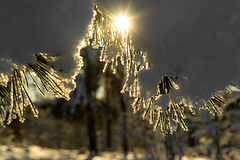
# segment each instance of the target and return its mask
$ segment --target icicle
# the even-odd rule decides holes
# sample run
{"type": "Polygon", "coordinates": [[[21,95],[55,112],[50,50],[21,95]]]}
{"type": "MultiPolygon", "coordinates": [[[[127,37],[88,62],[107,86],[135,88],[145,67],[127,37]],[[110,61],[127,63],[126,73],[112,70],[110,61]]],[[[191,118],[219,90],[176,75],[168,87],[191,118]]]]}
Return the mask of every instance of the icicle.
{"type": "MultiPolygon", "coordinates": [[[[0,85],[0,102],[1,109],[0,107],[2,123],[6,122],[3,118],[7,119],[7,124],[11,124],[12,120],[18,117],[20,122],[24,122],[25,118],[24,117],[24,111],[27,106],[30,107],[34,115],[34,117],[38,117],[38,111],[32,101],[30,96],[28,92],[29,86],[28,78],[32,79],[33,83],[36,88],[43,96],[45,95],[44,90],[41,89],[40,85],[42,85],[47,92],[51,91],[55,96],[60,98],[64,98],[68,100],[70,99],[69,95],[73,88],[68,88],[66,84],[75,84],[70,81],[66,80],[62,75],[52,68],[49,64],[56,59],[45,54],[41,53],[39,54],[35,54],[35,63],[29,63],[25,66],[20,67],[16,65],[12,65],[14,66],[10,75],[10,79],[7,85],[8,86],[0,85]],[[41,84],[35,80],[36,76],[40,80],[41,84]]],[[[80,61],[78,66],[81,66],[80,61]]]]}
{"type": "Polygon", "coordinates": [[[0,106],[0,122],[3,127],[5,122],[5,121],[7,113],[6,109],[2,106],[0,106]]]}
{"type": "MultiPolygon", "coordinates": [[[[139,49],[135,48],[132,44],[131,36],[128,32],[128,30],[119,30],[114,24],[114,20],[99,9],[97,5],[93,3],[93,14],[92,23],[89,25],[88,36],[90,44],[94,49],[100,49],[101,51],[99,58],[100,61],[105,63],[103,70],[104,73],[108,67],[112,70],[113,74],[115,74],[119,64],[123,65],[126,74],[121,93],[128,93],[129,96],[134,99],[132,106],[135,114],[138,110],[143,110],[143,119],[148,118],[149,122],[154,125],[154,131],[158,128],[164,133],[173,133],[179,125],[184,130],[188,130],[184,120],[186,119],[185,108],[189,109],[194,116],[196,113],[195,105],[193,105],[191,100],[187,100],[182,97],[171,96],[180,89],[177,83],[177,77],[162,75],[157,86],[154,94],[147,92],[142,94],[141,85],[139,79],[139,74],[141,71],[150,69],[150,64],[147,58],[147,53],[139,49]],[[162,107],[158,106],[155,102],[162,99],[163,95],[169,96],[169,103],[163,108],[168,108],[163,110],[162,107]],[[154,119],[156,114],[157,116],[156,120],[154,119]],[[119,59],[121,63],[118,63],[119,59]]],[[[222,111],[218,106],[224,102],[221,96],[213,96],[205,105],[205,109],[208,109],[211,113],[220,115],[222,111]]]]}

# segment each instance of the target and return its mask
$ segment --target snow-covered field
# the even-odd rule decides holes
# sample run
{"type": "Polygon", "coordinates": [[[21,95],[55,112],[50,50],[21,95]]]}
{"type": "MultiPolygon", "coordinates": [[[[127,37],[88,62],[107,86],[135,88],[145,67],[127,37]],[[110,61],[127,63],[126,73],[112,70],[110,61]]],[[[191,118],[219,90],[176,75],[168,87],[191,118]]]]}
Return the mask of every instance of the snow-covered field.
{"type": "MultiPolygon", "coordinates": [[[[63,150],[65,149],[56,150],[48,148],[45,148],[33,145],[28,147],[9,145],[0,145],[0,160],[84,160],[88,158],[89,154],[88,153],[84,153],[78,154],[80,153],[76,150],[63,150]]],[[[123,154],[118,153],[114,153],[104,152],[93,158],[93,160],[117,160],[122,159],[124,158],[123,154]]],[[[127,159],[132,160],[136,159],[140,159],[141,160],[143,156],[139,155],[128,154],[127,159]]]]}
{"type": "MultiPolygon", "coordinates": [[[[58,150],[51,149],[37,146],[34,145],[26,147],[21,146],[9,145],[0,145],[0,160],[84,160],[88,159],[88,154],[81,153],[81,154],[76,150],[66,150],[62,149],[58,150]]],[[[94,157],[93,160],[119,160],[124,159],[124,155],[120,153],[104,152],[94,157]]],[[[125,159],[130,160],[146,160],[145,156],[142,154],[137,154],[129,153],[125,159]]],[[[194,157],[196,158],[190,158],[185,156],[181,159],[184,160],[209,160],[211,159],[204,158],[200,158],[194,157]]]]}

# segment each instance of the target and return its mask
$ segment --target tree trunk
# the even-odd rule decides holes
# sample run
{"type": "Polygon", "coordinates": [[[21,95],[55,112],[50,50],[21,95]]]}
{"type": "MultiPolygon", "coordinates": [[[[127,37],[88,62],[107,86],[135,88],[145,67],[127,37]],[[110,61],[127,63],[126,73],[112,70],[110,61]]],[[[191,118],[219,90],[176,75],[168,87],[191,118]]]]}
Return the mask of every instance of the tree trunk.
{"type": "Polygon", "coordinates": [[[94,112],[94,108],[91,101],[92,101],[92,92],[95,88],[95,83],[96,85],[97,79],[95,73],[93,72],[94,70],[94,63],[91,62],[91,59],[88,54],[92,54],[93,53],[88,53],[88,48],[84,48],[86,49],[82,49],[81,52],[84,58],[85,66],[85,81],[87,89],[86,91],[89,96],[89,101],[86,107],[87,115],[87,126],[89,142],[89,148],[90,152],[95,153],[97,153],[97,146],[95,122],[94,112]]]}
{"type": "Polygon", "coordinates": [[[90,103],[87,106],[87,127],[88,131],[89,145],[89,151],[91,152],[95,152],[95,153],[99,152],[97,150],[97,144],[96,139],[97,141],[96,134],[95,121],[93,108],[92,107],[90,103]]]}
{"type": "Polygon", "coordinates": [[[221,148],[219,142],[219,130],[217,126],[216,129],[214,137],[213,136],[214,143],[216,147],[216,160],[223,160],[222,153],[221,152],[221,148]]]}
{"type": "Polygon", "coordinates": [[[175,156],[173,149],[172,143],[172,139],[171,139],[170,135],[167,135],[166,140],[165,138],[165,143],[167,158],[169,160],[174,160],[175,156]]]}
{"type": "Polygon", "coordinates": [[[14,119],[9,125],[10,126],[8,127],[12,129],[12,133],[14,137],[14,141],[21,142],[22,142],[21,127],[21,125],[19,121],[14,119]]]}
{"type": "Polygon", "coordinates": [[[127,110],[124,100],[123,95],[121,95],[120,101],[122,113],[122,145],[124,153],[125,154],[129,153],[128,152],[128,147],[127,132],[128,134],[127,125],[127,110]]]}
{"type": "Polygon", "coordinates": [[[110,110],[110,107],[107,103],[106,105],[107,116],[106,125],[107,136],[106,138],[107,148],[109,151],[112,147],[112,121],[111,114],[112,114],[110,110]]]}

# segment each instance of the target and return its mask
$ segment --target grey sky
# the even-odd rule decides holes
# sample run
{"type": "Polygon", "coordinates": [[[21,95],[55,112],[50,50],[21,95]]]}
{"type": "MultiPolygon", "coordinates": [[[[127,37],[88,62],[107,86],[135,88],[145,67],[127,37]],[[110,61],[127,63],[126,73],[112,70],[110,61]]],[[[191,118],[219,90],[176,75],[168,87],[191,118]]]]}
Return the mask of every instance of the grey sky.
{"type": "MultiPolygon", "coordinates": [[[[49,55],[64,56],[68,59],[64,63],[67,71],[73,67],[74,63],[72,57],[75,47],[80,39],[85,35],[92,16],[92,8],[90,0],[15,0],[0,0],[0,46],[1,58],[11,58],[16,64],[25,64],[32,60],[32,54],[41,52],[48,53],[49,55]]],[[[0,71],[2,71],[4,67],[0,67],[0,71]]]]}
{"type": "MultiPolygon", "coordinates": [[[[227,0],[132,0],[130,4],[128,0],[97,0],[101,7],[112,14],[116,14],[122,10],[123,6],[129,6],[129,15],[135,17],[132,21],[132,33],[133,43],[139,48],[148,51],[150,60],[153,65],[153,70],[141,74],[141,82],[144,88],[155,89],[156,85],[152,85],[157,82],[162,74],[174,75],[178,76],[182,94],[188,96],[196,96],[207,97],[214,92],[225,87],[230,82],[234,79],[239,79],[239,46],[240,42],[239,29],[239,22],[240,12],[237,6],[237,1],[227,0]]],[[[66,57],[64,64],[66,71],[74,64],[71,55],[78,41],[85,34],[92,15],[91,10],[91,4],[90,0],[7,0],[0,0],[0,49],[2,58],[11,58],[18,63],[23,64],[31,59],[31,53],[45,52],[51,55],[61,55],[66,57]]]]}
{"type": "Polygon", "coordinates": [[[198,96],[206,99],[216,91],[223,89],[227,84],[240,77],[239,71],[240,57],[239,49],[240,39],[239,31],[240,15],[239,2],[230,0],[199,0],[133,0],[129,1],[125,0],[120,1],[104,0],[98,0],[102,6],[106,6],[106,10],[115,14],[117,6],[130,5],[128,12],[130,17],[137,17],[132,19],[133,23],[131,32],[134,44],[138,48],[148,51],[150,60],[153,65],[152,70],[140,74],[143,89],[155,90],[157,82],[163,74],[179,76],[178,82],[181,88],[181,95],[193,97],[198,96]]]}

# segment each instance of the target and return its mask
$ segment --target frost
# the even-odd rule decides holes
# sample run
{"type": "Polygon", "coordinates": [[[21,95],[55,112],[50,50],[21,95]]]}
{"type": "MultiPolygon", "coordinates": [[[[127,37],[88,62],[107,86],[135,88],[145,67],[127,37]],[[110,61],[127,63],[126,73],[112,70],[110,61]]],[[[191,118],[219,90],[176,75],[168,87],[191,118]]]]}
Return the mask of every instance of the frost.
{"type": "Polygon", "coordinates": [[[68,100],[70,99],[69,95],[72,90],[73,89],[68,87],[68,78],[67,80],[59,73],[54,70],[49,64],[56,59],[45,54],[41,53],[39,54],[35,54],[35,59],[36,57],[35,63],[29,63],[25,66],[20,67],[16,64],[14,69],[13,67],[12,69],[9,80],[6,87],[2,85],[0,89],[1,115],[1,120],[3,123],[6,118],[7,120],[7,124],[11,123],[12,119],[16,119],[18,117],[20,122],[24,122],[25,118],[24,117],[24,111],[26,107],[30,107],[35,117],[38,117],[38,111],[34,105],[29,94],[29,77],[33,81],[36,88],[44,97],[45,95],[45,91],[49,92],[53,94],[59,98],[64,98],[68,100]],[[43,86],[45,90],[42,90],[40,86],[43,86]],[[39,78],[38,82],[35,78],[39,78]],[[7,111],[7,116],[5,115],[7,111]]]}
{"type": "Polygon", "coordinates": [[[31,78],[35,87],[40,93],[43,96],[45,96],[45,91],[54,95],[58,98],[63,98],[69,101],[71,92],[76,86],[75,81],[75,77],[78,73],[83,64],[82,60],[80,56],[80,51],[82,47],[85,47],[85,43],[79,43],[79,50],[74,54],[74,58],[76,61],[76,67],[74,73],[70,76],[63,73],[63,74],[52,67],[58,59],[57,57],[48,56],[47,54],[43,53],[35,54],[35,62],[20,66],[16,64],[12,63],[11,71],[9,75],[1,74],[1,78],[2,82],[0,88],[0,110],[1,114],[0,119],[2,125],[5,125],[5,119],[7,124],[11,123],[13,119],[19,118],[19,122],[24,122],[24,111],[26,107],[30,107],[35,117],[38,117],[38,111],[33,103],[29,94],[29,82],[31,78]]]}
{"type": "MultiPolygon", "coordinates": [[[[226,48],[220,52],[225,55],[220,57],[214,47],[216,39],[210,39],[214,46],[209,49],[214,53],[203,53],[204,50],[194,51],[200,46],[195,46],[194,42],[189,43],[195,48],[188,48],[183,40],[175,39],[168,39],[172,48],[166,48],[158,49],[162,44],[160,35],[162,25],[159,30],[151,28],[150,23],[155,28],[161,24],[154,17],[142,17],[138,19],[134,19],[138,28],[143,27],[146,31],[142,33],[148,38],[139,37],[136,32],[124,31],[119,31],[113,23],[114,11],[119,6],[128,4],[128,1],[115,2],[102,1],[98,0],[100,8],[96,5],[93,6],[94,15],[92,22],[89,28],[90,45],[101,50],[100,61],[105,62],[104,72],[109,65],[113,72],[116,73],[118,65],[122,64],[125,69],[125,81],[122,89],[122,93],[126,92],[134,99],[132,105],[134,112],[143,111],[143,119],[147,118],[151,124],[154,124],[154,130],[160,129],[163,133],[173,133],[179,125],[184,130],[188,130],[185,121],[186,117],[184,113],[187,109],[195,116],[200,109],[208,110],[212,116],[221,116],[223,111],[221,107],[224,105],[226,95],[230,93],[228,88],[223,88],[238,76],[237,72],[236,53],[232,50],[230,55],[223,52],[226,48]],[[184,47],[174,50],[178,42],[184,47]],[[149,38],[154,39],[149,43],[145,40],[149,38]],[[231,65],[223,68],[223,64],[231,64],[231,65]],[[183,53],[185,47],[187,53],[183,53]],[[219,75],[221,70],[223,75],[219,75]],[[135,46],[143,48],[139,49],[135,46]],[[163,52],[163,54],[158,53],[163,52]]],[[[177,9],[176,11],[170,10],[174,13],[169,15],[169,22],[166,18],[162,17],[164,22],[171,27],[173,21],[178,17],[177,24],[181,20],[185,23],[184,16],[195,24],[194,20],[187,12],[193,8],[188,8],[193,2],[186,2],[186,6],[182,5],[178,6],[180,2],[176,2],[172,9],[177,9]],[[182,11],[183,8],[187,9],[182,11]]],[[[128,8],[133,15],[140,5],[143,9],[144,4],[148,7],[154,7],[153,11],[157,18],[161,12],[155,2],[132,1],[131,5],[134,10],[128,8]]],[[[199,7],[196,13],[202,13],[201,8],[208,4],[203,2],[193,5],[193,7],[199,7]]],[[[170,2],[158,2],[169,8],[170,2]]],[[[204,42],[208,35],[203,35],[204,42]]],[[[191,40],[191,35],[189,35],[187,40],[191,40]]],[[[161,7],[163,13],[167,12],[161,7]]],[[[197,42],[201,43],[201,39],[197,42]]],[[[203,42],[203,46],[207,43],[203,42]]],[[[169,32],[164,33],[169,35],[169,32]]]]}
{"type": "Polygon", "coordinates": [[[35,90],[38,90],[41,95],[45,96],[47,91],[59,98],[70,100],[69,93],[76,88],[75,79],[83,65],[82,57],[80,55],[80,50],[87,45],[84,38],[85,30],[91,18],[91,2],[87,0],[83,1],[63,0],[59,0],[32,2],[24,2],[13,1],[15,2],[2,1],[0,7],[1,18],[5,19],[0,27],[1,54],[0,67],[0,111],[1,115],[0,119],[2,124],[9,124],[12,120],[18,118],[22,123],[25,119],[24,114],[26,107],[30,107],[35,117],[38,117],[38,111],[34,105],[30,93],[32,89],[29,83],[33,83],[35,90]]]}
{"type": "MultiPolygon", "coordinates": [[[[12,69],[9,74],[1,65],[0,97],[3,108],[1,112],[2,122],[6,116],[9,124],[13,118],[19,117],[20,121],[24,121],[24,108],[29,105],[36,117],[38,113],[31,100],[27,91],[28,85],[28,76],[32,79],[37,90],[44,95],[44,92],[39,85],[43,85],[45,90],[53,93],[56,97],[69,99],[69,94],[76,86],[74,80],[83,64],[80,52],[83,47],[90,46],[101,51],[99,60],[105,63],[103,73],[109,66],[114,74],[118,71],[118,66],[122,65],[125,72],[124,82],[121,92],[126,93],[133,99],[132,107],[134,112],[141,111],[143,119],[148,119],[150,123],[154,125],[154,130],[160,129],[164,133],[173,133],[179,125],[184,131],[188,130],[185,121],[186,117],[185,113],[187,109],[194,115],[201,109],[208,110],[212,116],[221,116],[222,112],[221,106],[225,105],[226,95],[239,91],[239,55],[237,30],[231,31],[237,24],[238,18],[232,19],[230,27],[226,22],[218,21],[223,17],[230,20],[233,13],[228,14],[221,11],[225,10],[224,3],[212,2],[205,0],[200,2],[194,1],[157,1],[132,0],[130,7],[127,0],[119,1],[105,1],[97,0],[97,4],[93,3],[93,16],[85,38],[79,42],[79,35],[82,29],[81,16],[78,23],[77,17],[66,16],[78,24],[66,29],[58,15],[57,19],[63,25],[55,27],[55,23],[50,23],[49,27],[54,29],[47,30],[47,35],[57,28],[55,35],[61,41],[54,41],[41,36],[41,33],[35,33],[38,38],[35,44],[42,42],[40,48],[38,46],[34,51],[27,40],[16,31],[24,29],[22,25],[12,30],[18,33],[16,38],[11,41],[10,47],[14,48],[12,55],[13,59],[9,59],[7,49],[9,45],[4,46],[4,56],[1,60],[12,69]],[[114,17],[119,10],[116,4],[129,9],[129,13],[134,15],[132,29],[119,30],[115,24],[114,17]],[[26,49],[27,58],[23,62],[21,58],[18,63],[14,61],[16,51],[21,45],[26,49]],[[35,63],[29,63],[29,55],[33,51],[40,53],[35,55],[36,59],[35,63]],[[57,53],[61,56],[49,56],[51,52],[57,53]],[[144,15],[147,9],[152,11],[150,15],[144,15]],[[61,37],[61,31],[69,31],[61,37]],[[15,47],[11,46],[17,42],[22,42],[15,47]],[[235,80],[237,85],[230,85],[235,80]],[[40,84],[34,78],[39,78],[40,84]]],[[[66,1],[61,1],[60,6],[57,11],[64,15],[66,1]]],[[[19,17],[14,17],[11,22],[15,24],[19,17]]],[[[68,4],[76,10],[75,6],[68,4]]],[[[81,96],[80,91],[77,97],[81,96]]],[[[38,18],[38,13],[34,12],[38,18]]],[[[41,4],[40,8],[45,6],[41,4]]]]}
{"type": "Polygon", "coordinates": [[[0,85],[2,85],[6,87],[9,80],[9,78],[7,74],[1,73],[0,76],[0,85]]]}

